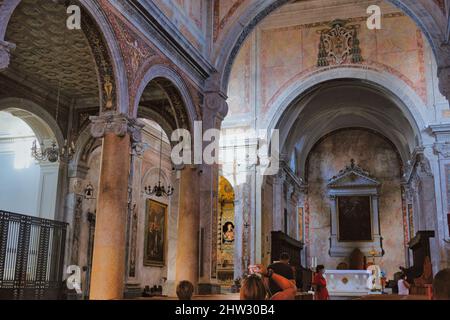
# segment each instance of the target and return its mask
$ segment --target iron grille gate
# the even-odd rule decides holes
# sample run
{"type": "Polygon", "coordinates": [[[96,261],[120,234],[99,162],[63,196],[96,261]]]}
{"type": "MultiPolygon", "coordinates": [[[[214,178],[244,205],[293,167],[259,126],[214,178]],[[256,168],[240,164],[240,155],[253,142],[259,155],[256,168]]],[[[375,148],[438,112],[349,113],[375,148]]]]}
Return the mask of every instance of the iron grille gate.
{"type": "Polygon", "coordinates": [[[62,287],[63,269],[67,224],[60,222],[12,213],[0,210],[0,299],[59,299],[62,287]]]}

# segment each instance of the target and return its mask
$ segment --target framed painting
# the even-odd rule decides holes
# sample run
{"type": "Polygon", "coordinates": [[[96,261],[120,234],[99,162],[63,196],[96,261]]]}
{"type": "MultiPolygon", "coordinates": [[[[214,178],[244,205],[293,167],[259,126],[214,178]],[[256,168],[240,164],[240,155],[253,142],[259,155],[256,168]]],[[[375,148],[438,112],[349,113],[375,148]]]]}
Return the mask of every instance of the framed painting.
{"type": "Polygon", "coordinates": [[[372,239],[371,205],[371,196],[340,196],[338,199],[338,229],[339,241],[371,241],[372,239]]]}
{"type": "Polygon", "coordinates": [[[161,267],[165,265],[165,250],[167,226],[167,205],[148,199],[146,203],[146,216],[145,233],[144,256],[144,266],[157,266],[161,267]]]}

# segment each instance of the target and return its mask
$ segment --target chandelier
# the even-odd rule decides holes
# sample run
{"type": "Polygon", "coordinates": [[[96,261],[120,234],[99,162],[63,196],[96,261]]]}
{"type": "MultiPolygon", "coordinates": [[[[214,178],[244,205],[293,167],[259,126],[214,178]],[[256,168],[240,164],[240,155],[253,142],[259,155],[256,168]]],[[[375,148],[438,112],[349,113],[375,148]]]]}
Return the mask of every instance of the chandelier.
{"type": "MultiPolygon", "coordinates": [[[[66,139],[62,148],[58,148],[56,141],[53,140],[50,147],[45,148],[43,143],[41,141],[39,149],[37,146],[37,140],[34,141],[31,149],[31,153],[32,157],[39,161],[47,161],[54,163],[59,160],[67,162],[72,160],[73,156],[75,152],[75,146],[73,140],[69,145],[67,139],[66,139]]],[[[55,120],[58,125],[58,121],[60,102],[62,73],[58,83],[57,99],[56,103],[55,120]]],[[[64,36],[63,43],[66,48],[65,42],[66,44],[65,33],[64,36]]]]}
{"type": "Polygon", "coordinates": [[[147,185],[144,189],[146,194],[151,196],[153,195],[157,197],[164,197],[162,196],[168,197],[174,194],[174,188],[170,186],[167,187],[167,188],[163,185],[161,185],[161,174],[162,168],[161,170],[162,149],[162,143],[163,133],[161,130],[161,139],[160,149],[159,170],[159,179],[157,184],[156,184],[152,187],[147,185]]]}
{"type": "Polygon", "coordinates": [[[39,161],[48,161],[55,164],[58,160],[67,161],[65,162],[72,160],[75,150],[75,146],[72,141],[69,147],[66,139],[64,145],[60,150],[57,146],[55,141],[53,141],[50,147],[46,148],[44,146],[41,142],[38,149],[36,140],[32,144],[31,153],[32,157],[39,161]]]}

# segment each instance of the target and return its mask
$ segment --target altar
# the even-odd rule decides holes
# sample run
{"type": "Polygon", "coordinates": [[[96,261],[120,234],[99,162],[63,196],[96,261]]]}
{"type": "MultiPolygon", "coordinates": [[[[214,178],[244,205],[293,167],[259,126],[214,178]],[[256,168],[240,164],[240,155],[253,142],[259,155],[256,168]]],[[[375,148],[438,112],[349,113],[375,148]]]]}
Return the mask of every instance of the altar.
{"type": "Polygon", "coordinates": [[[361,296],[369,294],[371,292],[367,286],[367,281],[372,272],[365,270],[326,270],[324,276],[327,282],[327,288],[329,292],[330,296],[361,296]]]}

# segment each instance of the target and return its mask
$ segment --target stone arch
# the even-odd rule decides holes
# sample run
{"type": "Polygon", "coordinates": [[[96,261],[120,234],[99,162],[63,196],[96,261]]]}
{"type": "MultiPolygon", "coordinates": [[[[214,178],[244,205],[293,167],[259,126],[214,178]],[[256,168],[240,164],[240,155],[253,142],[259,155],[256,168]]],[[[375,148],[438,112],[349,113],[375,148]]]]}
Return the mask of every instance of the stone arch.
{"type": "MultiPolygon", "coordinates": [[[[112,95],[118,110],[122,113],[126,113],[129,104],[128,91],[128,82],[125,65],[113,30],[104,11],[99,2],[87,0],[78,0],[73,3],[80,3],[82,8],[82,14],[86,13],[87,17],[82,18],[82,29],[87,33],[86,36],[90,45],[91,52],[94,56],[97,67],[97,74],[99,81],[99,93],[103,107],[106,103],[105,76],[106,74],[99,72],[102,58],[107,65],[108,71],[112,77],[111,81],[113,85],[112,95]],[[100,34],[99,46],[97,48],[94,41],[92,41],[92,35],[98,30],[100,34]]],[[[10,20],[15,10],[21,2],[21,0],[4,0],[0,12],[0,47],[10,45],[4,40],[8,25],[10,20]]],[[[9,63],[9,57],[0,51],[0,61],[6,59],[9,63]]]]}
{"type": "Polygon", "coordinates": [[[77,138],[75,145],[75,152],[73,158],[69,164],[69,177],[78,177],[83,176],[90,168],[88,162],[89,156],[94,150],[102,145],[101,139],[97,139],[92,136],[90,130],[91,127],[90,124],[84,128],[77,138]]]}
{"type": "Polygon", "coordinates": [[[137,117],[138,113],[140,99],[149,83],[153,80],[158,79],[164,79],[172,84],[175,90],[170,94],[178,97],[184,105],[184,110],[188,123],[188,130],[192,129],[195,121],[199,118],[192,96],[183,78],[173,69],[165,65],[159,64],[155,65],[152,65],[146,72],[140,84],[137,89],[135,103],[134,101],[133,109],[130,111],[133,117],[137,117]]]}
{"type": "MultiPolygon", "coordinates": [[[[354,79],[359,80],[368,85],[380,90],[392,99],[409,121],[417,136],[419,145],[425,142],[430,142],[430,136],[425,134],[427,120],[429,116],[425,105],[416,92],[400,79],[388,73],[371,70],[362,70],[357,68],[343,67],[328,69],[315,75],[294,82],[287,88],[273,101],[271,105],[276,107],[269,108],[270,111],[262,121],[260,127],[270,133],[273,129],[277,129],[283,116],[287,110],[295,104],[299,103],[301,97],[314,91],[314,88],[321,84],[331,80],[354,79]]],[[[304,108],[296,108],[295,113],[290,119],[296,119],[304,108]]],[[[286,137],[280,136],[280,141],[284,142],[286,137]]],[[[283,150],[281,145],[280,150],[283,150]]],[[[267,139],[270,140],[268,135],[267,139]]]]}
{"type": "MultiPolygon", "coordinates": [[[[227,92],[229,79],[233,64],[241,48],[248,37],[255,28],[263,19],[282,6],[290,2],[287,0],[267,0],[263,1],[253,1],[240,15],[239,20],[234,23],[221,41],[221,45],[216,46],[222,49],[215,57],[214,63],[221,76],[221,87],[223,92],[227,92]],[[223,48],[230,48],[224,51],[223,48]]],[[[434,1],[424,0],[411,1],[406,4],[401,0],[387,0],[388,2],[402,10],[406,14],[415,21],[418,26],[425,35],[431,46],[435,56],[438,66],[447,66],[450,62],[450,56],[447,49],[441,45],[444,41],[445,37],[446,23],[446,18],[441,10],[434,1]]]]}
{"type": "Polygon", "coordinates": [[[33,130],[40,141],[47,139],[55,139],[58,145],[60,146],[64,145],[64,136],[62,130],[51,115],[43,108],[37,104],[29,100],[20,98],[5,98],[0,100],[0,111],[21,110],[26,111],[30,115],[22,114],[24,117],[18,116],[24,120],[33,130]]]}
{"type": "MultiPolygon", "coordinates": [[[[25,122],[33,131],[39,143],[43,143],[46,148],[54,142],[59,146],[64,145],[64,139],[63,132],[54,119],[45,109],[30,100],[18,98],[5,98],[0,100],[0,111],[4,111],[9,113],[25,122]]],[[[36,185],[37,189],[37,202],[36,213],[40,218],[55,219],[61,219],[60,210],[64,193],[63,187],[65,162],[57,161],[53,163],[45,161],[39,161],[38,166],[40,167],[39,178],[36,185]]]]}
{"type": "Polygon", "coordinates": [[[159,168],[158,166],[154,166],[146,170],[146,171],[142,177],[140,186],[141,186],[142,191],[144,189],[146,181],[155,176],[157,177],[161,172],[161,178],[163,185],[167,185],[170,184],[171,179],[170,178],[164,170],[159,168]]]}

